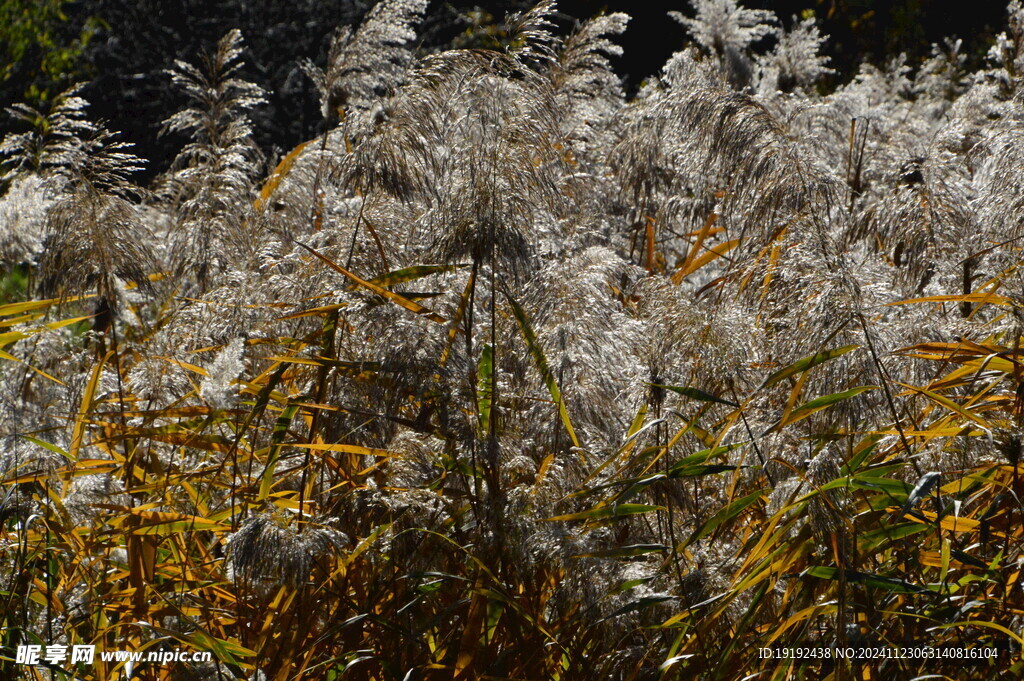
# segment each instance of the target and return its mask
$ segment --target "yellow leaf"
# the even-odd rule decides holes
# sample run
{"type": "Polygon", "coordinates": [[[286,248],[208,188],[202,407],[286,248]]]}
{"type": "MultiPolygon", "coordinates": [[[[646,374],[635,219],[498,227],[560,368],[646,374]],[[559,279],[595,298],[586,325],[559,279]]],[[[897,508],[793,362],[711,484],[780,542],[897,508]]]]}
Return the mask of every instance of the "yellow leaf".
{"type": "Polygon", "coordinates": [[[960,406],[952,400],[934,392],[914,386],[897,382],[897,384],[927,397],[933,401],[980,425],[987,429],[991,428],[985,420],[960,406]]]}
{"type": "Polygon", "coordinates": [[[230,531],[230,526],[200,517],[177,513],[131,509],[128,513],[140,519],[140,523],[133,526],[131,533],[137,535],[164,534],[193,531],[209,530],[216,531],[230,531]]]}

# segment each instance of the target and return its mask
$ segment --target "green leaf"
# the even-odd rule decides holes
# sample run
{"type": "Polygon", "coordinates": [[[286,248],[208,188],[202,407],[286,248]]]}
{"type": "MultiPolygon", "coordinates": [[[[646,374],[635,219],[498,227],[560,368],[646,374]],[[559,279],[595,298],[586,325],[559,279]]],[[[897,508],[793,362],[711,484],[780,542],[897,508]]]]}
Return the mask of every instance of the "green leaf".
{"type": "Polygon", "coordinates": [[[283,441],[289,429],[293,419],[300,409],[298,404],[290,403],[285,408],[275,422],[272,433],[270,451],[267,463],[261,476],[261,480],[258,500],[265,500],[269,495],[273,483],[274,471],[282,446],[283,441]]]}
{"type": "Polygon", "coordinates": [[[736,470],[740,468],[747,468],[747,466],[741,466],[729,464],[708,464],[684,468],[673,472],[670,477],[674,478],[689,477],[698,477],[736,470]]]}
{"type": "Polygon", "coordinates": [[[343,268],[322,254],[300,242],[294,242],[313,255],[329,267],[350,279],[356,284],[365,288],[387,299],[412,312],[440,324],[446,324],[447,320],[434,312],[404,297],[374,283],[363,279],[343,268]]]}
{"type": "Polygon", "coordinates": [[[672,466],[667,473],[669,478],[692,477],[736,469],[736,466],[728,465],[704,465],[708,459],[726,454],[749,443],[748,441],[705,449],[682,459],[672,466]]]}
{"type": "Polygon", "coordinates": [[[643,577],[633,579],[625,580],[610,590],[611,595],[616,595],[624,593],[633,589],[639,586],[653,581],[654,577],[643,577]]]}
{"type": "Polygon", "coordinates": [[[478,421],[481,437],[489,433],[491,409],[495,384],[493,357],[493,347],[488,344],[483,347],[477,368],[478,385],[477,392],[477,409],[478,421]]]}
{"type": "Polygon", "coordinates": [[[757,502],[763,497],[765,490],[761,489],[741,498],[731,502],[695,530],[691,536],[681,545],[680,550],[690,545],[713,532],[719,527],[737,516],[750,506],[757,502]]]}
{"type": "Polygon", "coordinates": [[[644,424],[647,412],[647,404],[645,401],[638,410],[633,420],[627,433],[627,443],[639,431],[644,424]]]}
{"type": "Polygon", "coordinates": [[[63,449],[58,446],[27,435],[21,435],[22,438],[70,460],[73,461],[75,460],[63,449]]]}
{"type": "Polygon", "coordinates": [[[811,356],[803,358],[792,364],[770,375],[756,390],[761,390],[776,384],[785,379],[803,372],[813,367],[845,354],[860,347],[859,345],[853,344],[830,350],[819,352],[811,356]]]}
{"type": "Polygon", "coordinates": [[[613,619],[625,614],[635,611],[644,609],[667,601],[679,599],[679,597],[666,594],[653,594],[655,595],[645,596],[626,604],[600,620],[598,620],[598,623],[613,619]]]}
{"type": "Polygon", "coordinates": [[[426,264],[413,266],[396,270],[371,279],[368,281],[381,287],[389,287],[400,283],[404,283],[418,279],[437,273],[451,272],[465,265],[459,265],[426,264]]]}
{"type": "Polygon", "coordinates": [[[889,543],[898,541],[912,535],[931,530],[931,526],[920,523],[906,523],[892,527],[886,526],[876,530],[866,533],[858,538],[858,546],[863,551],[877,551],[889,543]]]}
{"type": "Polygon", "coordinates": [[[573,427],[554,375],[549,366],[545,356],[527,316],[520,306],[511,296],[506,294],[525,340],[553,400],[558,407],[559,415],[574,446],[581,447],[573,427]]]}
{"type": "Polygon", "coordinates": [[[722,464],[695,464],[683,468],[673,467],[669,474],[659,473],[649,475],[620,482],[607,483],[597,488],[623,485],[627,485],[626,489],[616,495],[614,499],[621,501],[631,498],[647,487],[657,482],[672,479],[677,479],[687,477],[699,477],[737,469],[739,466],[722,464]]]}
{"type": "Polygon", "coordinates": [[[548,518],[548,521],[603,520],[657,511],[663,511],[666,507],[643,504],[617,504],[597,507],[581,512],[548,518]]]}
{"type": "Polygon", "coordinates": [[[437,571],[417,571],[403,575],[400,579],[420,580],[425,578],[429,578],[445,580],[453,580],[465,582],[471,582],[473,581],[463,576],[437,571]]]}
{"type": "Polygon", "coordinates": [[[879,434],[875,434],[868,437],[863,443],[861,447],[841,469],[844,474],[856,473],[859,469],[874,450],[878,443],[884,437],[879,434]]]}
{"type": "Polygon", "coordinates": [[[634,544],[585,554],[581,554],[581,557],[590,557],[613,558],[632,557],[649,553],[669,551],[671,547],[660,544],[634,544]]]}
{"type": "MultiPolygon", "coordinates": [[[[988,565],[976,558],[960,550],[953,549],[951,552],[952,557],[955,558],[963,564],[968,565],[982,569],[987,569],[988,565]]],[[[920,525],[922,527],[926,526],[920,525]]]]}
{"type": "MultiPolygon", "coordinates": [[[[665,473],[658,473],[631,479],[607,482],[589,489],[586,493],[591,493],[613,487],[624,486],[626,490],[616,495],[616,499],[626,500],[646,487],[660,480],[688,477],[698,477],[736,469],[737,466],[722,464],[705,464],[709,458],[721,455],[750,443],[747,441],[716,447],[703,450],[682,459],[675,464],[665,473]]],[[[641,461],[646,453],[654,454],[662,450],[662,446],[648,447],[635,460],[641,461]]]]}
{"type": "MultiPolygon", "coordinates": [[[[845,570],[846,581],[850,583],[860,583],[870,587],[877,588],[896,593],[907,593],[928,594],[932,593],[930,590],[902,580],[869,573],[852,570],[845,570]]],[[[814,566],[806,569],[800,575],[833,581],[839,581],[839,569],[834,567],[814,566]]]]}
{"type": "Polygon", "coordinates": [[[369,549],[375,542],[391,528],[392,523],[388,522],[376,527],[364,538],[359,543],[353,550],[344,556],[343,561],[346,566],[348,566],[355,562],[359,556],[369,549]]]}
{"type": "Polygon", "coordinates": [[[678,394],[700,401],[724,404],[733,407],[740,407],[738,403],[715,396],[696,388],[665,385],[651,383],[647,385],[654,387],[669,390],[678,394]]]}
{"type": "Polygon", "coordinates": [[[867,391],[877,389],[877,386],[860,386],[849,390],[816,398],[794,409],[785,419],[780,421],[765,432],[769,433],[808,417],[813,414],[867,391]]]}
{"type": "Polygon", "coordinates": [[[885,492],[889,496],[891,501],[900,506],[909,494],[910,485],[904,481],[881,477],[876,477],[864,475],[858,475],[850,479],[850,486],[855,489],[868,490],[880,490],[885,492]]]}
{"type": "Polygon", "coordinates": [[[184,643],[199,650],[207,650],[213,653],[217,660],[230,666],[240,668],[239,658],[256,657],[256,652],[244,647],[237,642],[218,638],[201,629],[197,628],[186,634],[183,634],[153,626],[153,630],[166,635],[171,636],[184,643]]]}

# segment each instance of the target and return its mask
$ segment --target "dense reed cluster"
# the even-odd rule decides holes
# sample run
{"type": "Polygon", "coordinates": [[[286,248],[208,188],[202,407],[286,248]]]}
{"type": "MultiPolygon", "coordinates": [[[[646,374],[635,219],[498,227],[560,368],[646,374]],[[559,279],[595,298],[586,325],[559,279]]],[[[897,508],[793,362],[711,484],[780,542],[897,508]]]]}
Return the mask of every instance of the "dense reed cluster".
{"type": "Polygon", "coordinates": [[[98,121],[74,88],[48,110],[12,107],[22,127],[2,141],[0,363],[0,677],[38,679],[706,679],[996,678],[1021,673],[1024,485],[1019,471],[1024,403],[1024,9],[1014,0],[985,70],[965,73],[959,41],[937,45],[926,63],[868,66],[832,93],[818,87],[830,70],[813,18],[781,18],[725,0],[694,0],[673,15],[692,40],[628,98],[612,65],[628,15],[599,15],[561,35],[550,0],[505,19],[501,49],[413,50],[427,0],[380,0],[359,25],[339,28],[325,64],[302,65],[320,93],[325,133],[274,159],[254,145],[251,118],[267,93],[238,75],[246,49],[238,30],[166,74],[183,105],[164,125],[183,145],[170,171],[145,188],[130,179],[143,162],[98,121]],[[14,648],[31,643],[141,650],[183,647],[213,652],[214,664],[15,665],[14,648]],[[792,643],[829,646],[902,642],[998,652],[992,659],[762,659],[759,648],[792,643]]]}

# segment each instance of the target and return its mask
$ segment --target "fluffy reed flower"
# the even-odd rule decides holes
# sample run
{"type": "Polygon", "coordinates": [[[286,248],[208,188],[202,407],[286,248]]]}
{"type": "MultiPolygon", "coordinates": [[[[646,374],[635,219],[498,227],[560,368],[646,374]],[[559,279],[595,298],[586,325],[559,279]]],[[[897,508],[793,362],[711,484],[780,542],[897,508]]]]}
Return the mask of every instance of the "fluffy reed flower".
{"type": "Polygon", "coordinates": [[[254,586],[290,584],[295,587],[306,584],[316,569],[323,568],[344,549],[349,540],[344,534],[327,526],[305,521],[301,523],[272,514],[257,514],[246,520],[227,542],[228,559],[234,578],[254,586]]]}

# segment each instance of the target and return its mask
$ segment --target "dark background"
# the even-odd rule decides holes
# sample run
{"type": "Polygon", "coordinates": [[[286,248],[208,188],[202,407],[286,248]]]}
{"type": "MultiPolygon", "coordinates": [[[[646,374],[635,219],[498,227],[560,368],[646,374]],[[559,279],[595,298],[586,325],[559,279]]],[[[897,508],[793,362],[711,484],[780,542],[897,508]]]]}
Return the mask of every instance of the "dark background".
{"type": "MultiPolygon", "coordinates": [[[[315,135],[321,125],[315,90],[296,65],[304,57],[323,65],[330,36],[336,26],[358,22],[374,0],[294,0],[258,2],[241,0],[0,0],[0,56],[4,51],[4,32],[24,29],[10,17],[41,15],[28,29],[30,46],[14,57],[9,46],[0,87],[0,104],[26,100],[42,106],[71,81],[90,81],[84,93],[91,103],[91,115],[102,119],[136,145],[136,153],[149,160],[149,177],[166,168],[184,140],[159,134],[161,122],[182,106],[184,100],[170,88],[166,70],[176,58],[195,62],[198,50],[211,47],[229,28],[240,27],[247,45],[245,77],[269,90],[269,103],[256,114],[257,141],[272,157],[315,135]],[[54,66],[53,51],[66,58],[54,66]],[[39,12],[52,6],[56,12],[39,12]]],[[[862,61],[880,64],[903,51],[912,66],[928,56],[931,45],[949,35],[963,38],[972,69],[980,66],[995,35],[1005,28],[1005,3],[989,1],[950,4],[926,0],[745,0],[743,6],[773,10],[787,27],[803,12],[812,10],[823,33],[831,37],[824,47],[836,71],[826,89],[851,79],[862,61]]],[[[684,28],[667,16],[665,5],[637,0],[561,0],[559,21],[567,31],[575,21],[602,11],[624,11],[634,18],[619,41],[626,53],[615,62],[630,91],[659,70],[669,56],[687,43],[684,28]]],[[[427,51],[450,46],[492,46],[501,41],[496,26],[506,12],[530,6],[521,0],[494,0],[486,3],[432,1],[420,33],[420,49],[427,51]],[[473,23],[465,21],[465,11],[475,8],[473,23]]],[[[685,0],[667,5],[688,14],[693,13],[685,0]]],[[[7,120],[0,123],[0,135],[11,126],[7,120]]]]}

